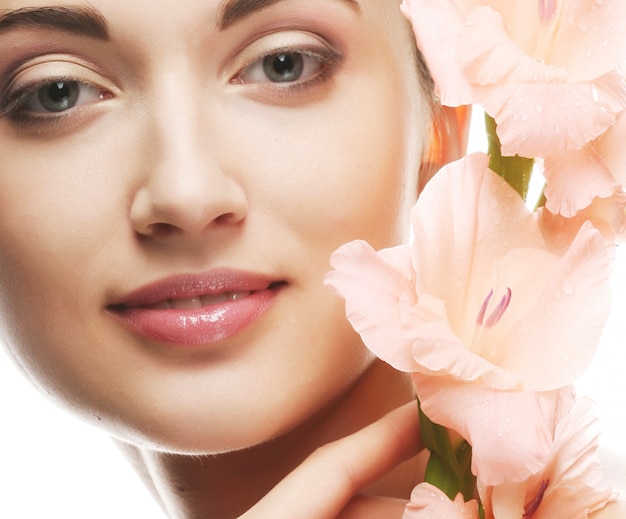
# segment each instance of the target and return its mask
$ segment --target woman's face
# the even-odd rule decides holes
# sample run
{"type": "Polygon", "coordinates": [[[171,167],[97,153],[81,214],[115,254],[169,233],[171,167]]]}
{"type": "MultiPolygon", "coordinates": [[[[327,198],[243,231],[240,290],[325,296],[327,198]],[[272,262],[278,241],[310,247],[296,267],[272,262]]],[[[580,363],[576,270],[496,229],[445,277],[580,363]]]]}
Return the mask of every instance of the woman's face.
{"type": "Polygon", "coordinates": [[[344,318],[343,304],[321,284],[332,251],[346,241],[362,238],[378,249],[404,240],[408,210],[414,200],[426,115],[407,30],[396,0],[181,0],[93,1],[58,3],[53,0],[0,0],[0,304],[9,350],[33,380],[60,402],[124,439],[183,452],[216,452],[251,445],[289,430],[342,394],[372,361],[344,318]]]}

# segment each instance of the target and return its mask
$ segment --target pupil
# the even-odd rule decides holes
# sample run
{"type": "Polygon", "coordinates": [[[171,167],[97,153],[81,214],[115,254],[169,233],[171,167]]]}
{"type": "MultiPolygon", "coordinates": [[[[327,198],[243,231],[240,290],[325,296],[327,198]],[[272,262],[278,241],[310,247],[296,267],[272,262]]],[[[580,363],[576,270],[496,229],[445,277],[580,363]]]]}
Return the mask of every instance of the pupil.
{"type": "Polygon", "coordinates": [[[284,53],[266,57],[263,64],[264,70],[267,76],[271,81],[278,82],[286,82],[295,81],[299,79],[303,71],[304,65],[302,55],[298,53],[284,53]]]}
{"type": "Polygon", "coordinates": [[[79,89],[77,83],[72,81],[68,82],[63,81],[55,82],[40,90],[38,97],[41,104],[45,109],[54,112],[58,112],[70,109],[75,105],[78,98],[79,89]]]}
{"type": "Polygon", "coordinates": [[[282,74],[289,73],[293,68],[293,60],[291,56],[285,55],[280,55],[275,58],[274,63],[274,68],[277,73],[282,74]]]}

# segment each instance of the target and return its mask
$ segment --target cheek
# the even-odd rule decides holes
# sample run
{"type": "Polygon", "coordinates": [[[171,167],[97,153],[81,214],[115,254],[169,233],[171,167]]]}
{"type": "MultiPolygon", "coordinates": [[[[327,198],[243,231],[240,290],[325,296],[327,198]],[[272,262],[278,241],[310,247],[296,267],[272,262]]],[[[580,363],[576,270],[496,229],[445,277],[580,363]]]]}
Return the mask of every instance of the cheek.
{"type": "MultiPolygon", "coordinates": [[[[257,177],[250,188],[255,204],[260,205],[289,229],[296,231],[300,239],[318,247],[321,241],[328,244],[323,250],[326,255],[340,244],[353,239],[366,239],[376,248],[390,246],[404,240],[406,235],[409,209],[415,201],[418,163],[422,144],[405,131],[405,104],[392,88],[377,81],[367,82],[372,78],[365,78],[352,89],[341,89],[342,95],[322,107],[315,105],[292,114],[288,112],[271,117],[256,116],[273,122],[257,134],[248,134],[237,141],[250,143],[243,154],[252,158],[257,177]],[[386,97],[379,95],[380,91],[389,92],[386,97]]],[[[245,123],[248,128],[259,127],[258,118],[245,123]]]]}
{"type": "Polygon", "coordinates": [[[0,296],[1,314],[11,350],[34,377],[50,380],[60,375],[64,379],[69,371],[64,366],[72,362],[74,350],[85,350],[84,345],[71,339],[79,322],[87,321],[87,314],[93,311],[93,302],[89,304],[89,291],[95,287],[85,287],[83,281],[87,277],[95,259],[119,226],[121,196],[115,192],[109,171],[116,168],[112,160],[105,161],[102,151],[113,143],[101,140],[102,148],[91,140],[89,148],[81,142],[59,147],[51,143],[34,145],[32,151],[26,143],[15,143],[0,165],[0,296]]]}

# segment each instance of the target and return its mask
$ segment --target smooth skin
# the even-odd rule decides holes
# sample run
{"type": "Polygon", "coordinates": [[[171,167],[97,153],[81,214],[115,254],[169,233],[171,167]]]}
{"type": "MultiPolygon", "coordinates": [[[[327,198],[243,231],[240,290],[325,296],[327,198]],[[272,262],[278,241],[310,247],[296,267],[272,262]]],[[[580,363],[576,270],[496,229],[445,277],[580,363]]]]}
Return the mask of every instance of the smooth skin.
{"type": "Polygon", "coordinates": [[[0,306],[7,348],[29,378],[59,404],[111,434],[171,518],[235,518],[247,512],[247,517],[399,517],[411,489],[420,479],[415,409],[410,381],[372,357],[344,319],[343,304],[322,285],[330,254],[342,243],[362,237],[380,249],[406,240],[409,209],[417,196],[418,172],[426,146],[430,102],[416,71],[409,29],[394,0],[281,0],[276,2],[105,0],[67,3],[88,9],[96,28],[91,34],[50,24],[15,22],[5,10],[68,5],[52,0],[0,0],[0,156],[0,306]],[[138,336],[111,317],[111,306],[137,287],[171,276],[231,267],[277,279],[284,285],[272,309],[242,332],[219,343],[183,349],[138,336]],[[287,82],[269,79],[263,58],[283,52],[301,56],[303,71],[287,82]],[[360,490],[384,500],[351,499],[360,490]],[[79,88],[74,100],[57,83],[79,88]],[[408,406],[378,422],[383,416],[408,402],[408,406]]]}
{"type": "MultiPolygon", "coordinates": [[[[408,235],[408,213],[417,196],[418,175],[430,122],[430,99],[420,84],[408,24],[399,11],[399,1],[359,0],[282,0],[274,2],[167,1],[163,0],[69,2],[78,25],[59,27],[58,8],[67,4],[51,0],[0,0],[0,186],[0,302],[5,341],[11,354],[29,378],[59,404],[111,433],[170,517],[230,518],[242,515],[317,448],[361,429],[414,397],[408,379],[373,358],[346,321],[342,302],[322,284],[331,252],[345,242],[362,237],[378,248],[402,243],[408,235]],[[153,341],[128,330],[112,317],[111,306],[139,287],[180,274],[196,274],[228,267],[278,280],[283,286],[271,309],[241,332],[216,343],[190,348],[153,341]],[[293,77],[263,68],[264,58],[286,52],[302,60],[302,71],[293,77]],[[48,6],[52,11],[35,19],[32,10],[48,6]],[[74,99],[67,88],[78,89],[74,99]]],[[[375,495],[406,498],[420,477],[418,460],[381,474],[367,489],[375,495]]]]}

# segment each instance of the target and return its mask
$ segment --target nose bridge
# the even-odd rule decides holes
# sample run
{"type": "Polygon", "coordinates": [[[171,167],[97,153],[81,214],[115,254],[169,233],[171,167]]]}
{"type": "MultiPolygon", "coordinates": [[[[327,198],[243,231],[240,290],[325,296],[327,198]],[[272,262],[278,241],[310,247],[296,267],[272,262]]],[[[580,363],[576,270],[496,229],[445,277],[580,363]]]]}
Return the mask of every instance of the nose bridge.
{"type": "Polygon", "coordinates": [[[149,138],[153,140],[153,167],[156,173],[166,170],[166,177],[171,178],[172,168],[180,170],[178,177],[194,176],[203,161],[208,166],[210,156],[207,146],[208,141],[207,136],[209,123],[202,97],[197,84],[192,78],[190,73],[180,66],[175,69],[169,69],[155,78],[150,89],[149,117],[151,130],[149,138]]]}
{"type": "Polygon", "coordinates": [[[145,182],[136,195],[133,205],[133,220],[138,231],[145,234],[153,234],[155,229],[166,226],[190,233],[202,232],[213,221],[229,219],[238,220],[244,215],[247,203],[240,185],[221,167],[214,140],[212,145],[211,133],[220,124],[209,115],[209,103],[199,81],[194,79],[188,67],[178,62],[177,67],[167,67],[163,73],[155,75],[148,91],[147,124],[144,136],[146,142],[145,165],[145,182]]]}

